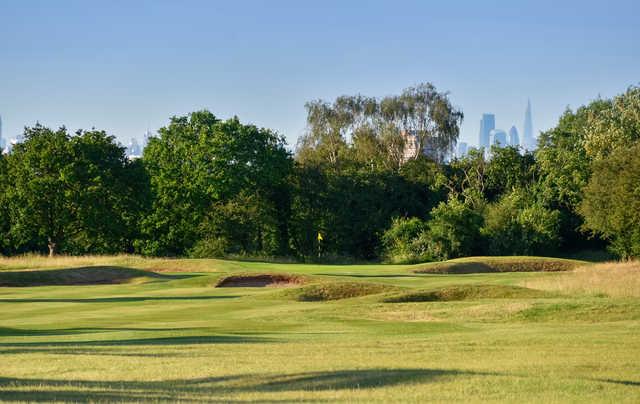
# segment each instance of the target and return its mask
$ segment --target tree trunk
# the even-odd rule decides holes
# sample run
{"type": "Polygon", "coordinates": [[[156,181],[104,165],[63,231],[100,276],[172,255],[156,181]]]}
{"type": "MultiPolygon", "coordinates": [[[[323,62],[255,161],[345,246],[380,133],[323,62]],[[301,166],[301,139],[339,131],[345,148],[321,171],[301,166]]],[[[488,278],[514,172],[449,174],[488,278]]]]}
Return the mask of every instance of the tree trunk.
{"type": "Polygon", "coordinates": [[[53,257],[55,255],[56,251],[56,243],[51,240],[51,238],[49,238],[48,241],[49,257],[53,257]]]}

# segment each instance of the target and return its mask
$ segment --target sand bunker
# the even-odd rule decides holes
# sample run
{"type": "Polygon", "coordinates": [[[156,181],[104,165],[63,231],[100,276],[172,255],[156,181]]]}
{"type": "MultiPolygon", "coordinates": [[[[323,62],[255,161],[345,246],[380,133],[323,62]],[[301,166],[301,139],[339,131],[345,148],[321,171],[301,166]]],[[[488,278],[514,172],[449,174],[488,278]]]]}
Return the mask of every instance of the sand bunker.
{"type": "Polygon", "coordinates": [[[299,276],[283,274],[253,274],[251,275],[233,275],[222,278],[216,285],[216,287],[284,287],[297,286],[304,283],[305,279],[299,276]]]}

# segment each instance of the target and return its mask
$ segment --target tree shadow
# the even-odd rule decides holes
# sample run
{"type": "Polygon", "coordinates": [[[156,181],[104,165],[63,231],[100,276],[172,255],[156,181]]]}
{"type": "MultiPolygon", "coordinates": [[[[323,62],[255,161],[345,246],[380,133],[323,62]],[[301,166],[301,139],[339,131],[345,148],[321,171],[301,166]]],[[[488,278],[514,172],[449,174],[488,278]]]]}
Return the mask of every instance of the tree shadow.
{"type": "Polygon", "coordinates": [[[30,298],[0,299],[0,303],[114,303],[131,302],[154,301],[209,300],[215,300],[237,298],[242,297],[239,295],[221,295],[219,296],[141,296],[119,297],[91,298],[30,298]]]}
{"type": "Polygon", "coordinates": [[[38,342],[0,342],[0,348],[39,347],[80,347],[93,346],[97,347],[108,346],[130,346],[153,345],[188,345],[211,344],[273,343],[280,342],[278,339],[271,338],[237,335],[208,335],[204,336],[186,336],[170,337],[148,338],[122,339],[82,341],[66,341],[52,342],[48,341],[38,342]]]}
{"type": "Polygon", "coordinates": [[[129,282],[138,278],[147,278],[153,280],[171,280],[188,278],[203,275],[192,274],[188,275],[182,274],[163,274],[132,268],[116,266],[90,266],[88,267],[83,267],[60,269],[34,270],[22,270],[0,271],[0,287],[23,287],[46,286],[66,286],[89,285],[119,284],[129,282]]]}
{"type": "Polygon", "coordinates": [[[376,388],[401,384],[434,382],[448,378],[467,375],[490,375],[492,374],[446,369],[364,369],[360,370],[347,370],[328,372],[310,372],[271,377],[260,384],[256,385],[254,389],[259,391],[330,390],[376,388]]]}
{"type": "Polygon", "coordinates": [[[383,274],[379,275],[363,274],[342,274],[320,273],[316,273],[313,275],[324,276],[341,277],[364,278],[419,278],[420,276],[426,274],[413,273],[415,274],[383,274]]]}
{"type": "Polygon", "coordinates": [[[18,336],[22,337],[35,336],[68,335],[100,333],[131,331],[138,332],[174,332],[197,331],[203,328],[153,328],[131,327],[111,327],[107,328],[95,327],[84,327],[57,329],[22,329],[16,328],[0,327],[0,337],[7,337],[18,336]]]}
{"type": "MultiPolygon", "coordinates": [[[[332,371],[321,371],[275,375],[267,374],[245,374],[188,379],[153,381],[109,381],[34,379],[0,377],[0,400],[46,401],[211,401],[212,397],[228,394],[241,393],[300,391],[314,392],[327,390],[370,389],[405,384],[437,382],[457,377],[472,376],[499,376],[499,374],[448,369],[401,368],[396,369],[372,368],[332,371]]],[[[234,402],[234,400],[226,398],[220,402],[234,402]]],[[[309,401],[318,402],[320,398],[313,398],[309,401]]]]}
{"type": "Polygon", "coordinates": [[[640,387],[640,381],[621,380],[611,379],[593,379],[594,381],[617,384],[629,386],[640,387]]]}

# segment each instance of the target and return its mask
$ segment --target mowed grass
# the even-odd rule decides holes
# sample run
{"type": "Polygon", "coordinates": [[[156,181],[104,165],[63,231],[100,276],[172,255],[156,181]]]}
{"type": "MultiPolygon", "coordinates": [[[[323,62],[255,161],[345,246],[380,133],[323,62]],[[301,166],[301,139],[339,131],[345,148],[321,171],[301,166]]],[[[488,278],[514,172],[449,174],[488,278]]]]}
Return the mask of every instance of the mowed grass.
{"type": "MultiPolygon", "coordinates": [[[[580,267],[585,263],[575,262],[576,272],[496,272],[485,269],[498,261],[513,262],[514,258],[474,258],[447,263],[476,262],[479,274],[465,266],[462,274],[421,273],[427,267],[448,264],[327,266],[308,264],[281,264],[212,260],[170,260],[122,256],[114,257],[47,258],[35,257],[0,259],[0,284],[11,279],[13,287],[0,287],[0,401],[253,402],[390,402],[461,401],[640,402],[640,301],[637,293],[617,293],[618,278],[607,272],[618,265],[580,267]],[[284,285],[282,280],[264,287],[216,287],[224,277],[291,273],[300,283],[284,285]],[[575,283],[584,283],[585,271],[597,271],[599,290],[574,287],[575,283]],[[52,284],[63,278],[66,283],[48,286],[24,286],[39,279],[52,284]],[[46,276],[33,278],[40,271],[46,276]]],[[[639,273],[626,270],[624,285],[638,285],[639,273]]],[[[524,257],[511,268],[521,271],[522,261],[537,259],[524,257]]]]}

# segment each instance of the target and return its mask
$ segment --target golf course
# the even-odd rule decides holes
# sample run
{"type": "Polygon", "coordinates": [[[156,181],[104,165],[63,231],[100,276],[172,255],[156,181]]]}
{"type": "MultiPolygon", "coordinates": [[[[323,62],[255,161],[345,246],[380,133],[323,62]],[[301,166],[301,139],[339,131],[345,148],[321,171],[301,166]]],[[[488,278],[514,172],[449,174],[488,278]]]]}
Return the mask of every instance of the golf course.
{"type": "Polygon", "coordinates": [[[529,257],[473,257],[443,262],[408,265],[325,265],[229,261],[209,259],[153,259],[134,256],[56,257],[26,256],[0,259],[0,401],[46,402],[375,402],[480,401],[509,402],[640,402],[640,265],[634,262],[593,264],[580,261],[529,257]]]}

